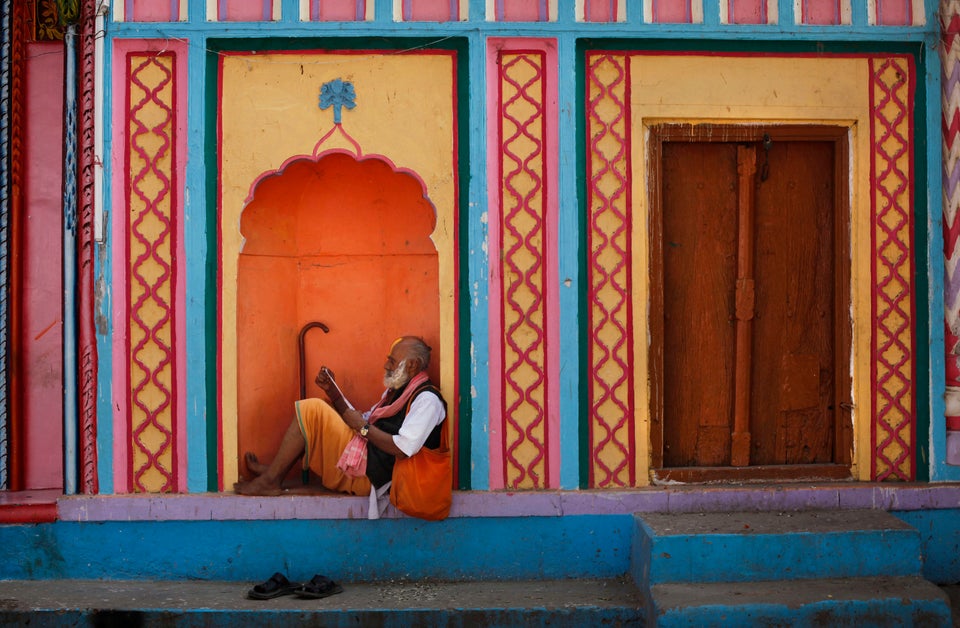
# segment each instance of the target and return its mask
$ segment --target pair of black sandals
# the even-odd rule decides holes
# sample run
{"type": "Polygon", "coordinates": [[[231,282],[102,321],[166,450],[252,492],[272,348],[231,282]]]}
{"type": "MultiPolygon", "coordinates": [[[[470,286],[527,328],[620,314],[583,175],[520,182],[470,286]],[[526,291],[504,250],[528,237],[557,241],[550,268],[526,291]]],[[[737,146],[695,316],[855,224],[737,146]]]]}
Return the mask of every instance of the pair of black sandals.
{"type": "Polygon", "coordinates": [[[264,582],[256,585],[247,592],[248,599],[267,600],[287,595],[295,595],[300,598],[311,599],[319,599],[343,592],[342,586],[325,576],[318,574],[306,583],[301,583],[289,581],[284,574],[277,572],[264,582]]]}

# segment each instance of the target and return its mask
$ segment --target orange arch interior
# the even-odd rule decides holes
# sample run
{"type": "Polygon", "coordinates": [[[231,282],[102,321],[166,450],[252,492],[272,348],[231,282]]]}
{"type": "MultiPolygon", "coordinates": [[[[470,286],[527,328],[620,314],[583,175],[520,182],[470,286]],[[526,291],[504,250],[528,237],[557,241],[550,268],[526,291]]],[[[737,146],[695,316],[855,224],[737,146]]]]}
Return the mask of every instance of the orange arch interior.
{"type": "Polygon", "coordinates": [[[245,241],[238,261],[237,326],[238,358],[238,452],[254,451],[262,460],[270,460],[294,414],[293,404],[300,395],[298,336],[306,324],[318,320],[329,327],[329,334],[314,328],[305,335],[306,396],[323,396],[313,381],[321,364],[332,368],[342,389],[358,409],[368,409],[382,394],[383,362],[395,337],[409,334],[422,336],[433,349],[431,376],[437,383],[440,363],[438,253],[430,237],[436,222],[436,214],[419,181],[409,174],[395,171],[384,161],[334,153],[315,161],[308,159],[292,162],[279,174],[261,181],[241,217],[240,229],[245,241]]]}

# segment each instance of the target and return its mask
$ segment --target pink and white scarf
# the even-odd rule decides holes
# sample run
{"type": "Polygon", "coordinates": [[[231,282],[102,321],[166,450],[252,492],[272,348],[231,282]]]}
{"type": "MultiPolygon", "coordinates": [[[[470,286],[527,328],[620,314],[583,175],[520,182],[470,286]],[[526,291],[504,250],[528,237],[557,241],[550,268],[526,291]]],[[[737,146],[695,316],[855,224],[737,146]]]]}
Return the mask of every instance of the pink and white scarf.
{"type": "MultiPolygon", "coordinates": [[[[388,405],[384,405],[392,389],[386,389],[377,404],[373,406],[368,416],[368,421],[371,425],[381,418],[393,416],[400,412],[420,385],[428,380],[427,372],[420,372],[409,381],[403,392],[398,398],[388,405]]],[[[337,463],[337,467],[345,474],[352,477],[361,477],[365,475],[368,455],[367,450],[367,439],[355,433],[348,443],[337,463]]]]}

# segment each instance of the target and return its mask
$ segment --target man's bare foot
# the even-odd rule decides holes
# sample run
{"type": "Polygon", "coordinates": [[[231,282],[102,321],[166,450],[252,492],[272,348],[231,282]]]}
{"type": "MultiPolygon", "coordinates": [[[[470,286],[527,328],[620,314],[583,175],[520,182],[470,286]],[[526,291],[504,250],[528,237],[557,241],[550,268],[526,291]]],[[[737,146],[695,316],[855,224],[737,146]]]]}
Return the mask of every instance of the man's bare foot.
{"type": "Polygon", "coordinates": [[[237,494],[253,496],[266,496],[279,495],[284,492],[279,483],[275,484],[267,481],[262,475],[252,480],[234,483],[234,490],[237,494]]]}
{"type": "Polygon", "coordinates": [[[267,469],[268,465],[261,463],[253,452],[246,452],[244,455],[244,459],[248,469],[254,477],[262,475],[267,469]]]}

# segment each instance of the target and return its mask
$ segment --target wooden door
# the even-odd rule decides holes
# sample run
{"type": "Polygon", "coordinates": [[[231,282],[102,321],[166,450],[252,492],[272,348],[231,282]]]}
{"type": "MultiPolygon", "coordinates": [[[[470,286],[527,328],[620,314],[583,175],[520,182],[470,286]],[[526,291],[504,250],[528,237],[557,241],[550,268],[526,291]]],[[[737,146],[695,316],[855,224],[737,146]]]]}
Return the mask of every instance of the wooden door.
{"type": "Polygon", "coordinates": [[[849,476],[849,277],[844,133],[828,128],[739,129],[728,127],[664,127],[652,134],[652,287],[653,462],[657,475],[680,480],[849,476]]]}

